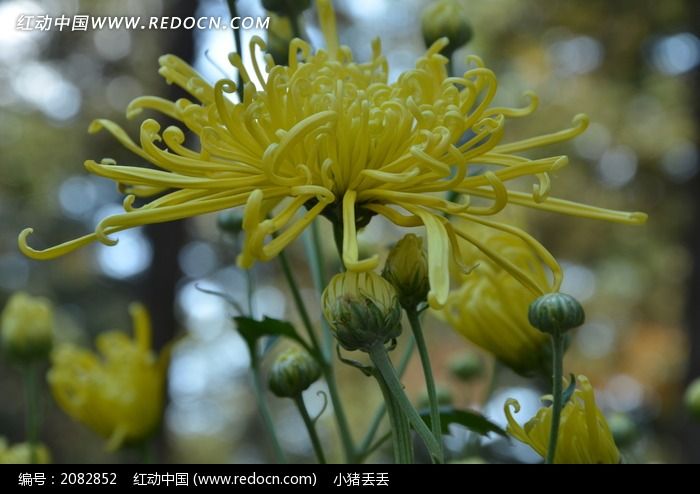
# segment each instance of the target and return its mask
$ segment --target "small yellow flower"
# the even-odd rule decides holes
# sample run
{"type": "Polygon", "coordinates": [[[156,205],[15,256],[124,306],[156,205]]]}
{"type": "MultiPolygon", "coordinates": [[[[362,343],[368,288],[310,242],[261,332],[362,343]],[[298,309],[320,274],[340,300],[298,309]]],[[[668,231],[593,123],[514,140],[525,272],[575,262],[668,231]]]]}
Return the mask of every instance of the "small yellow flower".
{"type": "Polygon", "coordinates": [[[59,346],[52,355],[53,364],[48,374],[48,380],[53,394],[58,404],[68,415],[87,426],[100,435],[108,439],[107,448],[114,451],[124,444],[140,442],[155,432],[160,422],[165,400],[165,382],[168,360],[168,352],[163,352],[158,359],[151,350],[151,327],[148,313],[142,305],[133,303],[130,308],[134,329],[134,338],[130,339],[125,333],[118,331],[105,332],[97,337],[96,346],[101,355],[67,344],[59,346]]]}
{"type": "MultiPolygon", "coordinates": [[[[0,464],[28,464],[32,463],[31,447],[29,443],[20,443],[10,446],[4,437],[0,437],[0,464]]],[[[47,447],[41,443],[35,446],[36,464],[51,464],[51,456],[47,447]]]]}
{"type": "MultiPolygon", "coordinates": [[[[446,320],[456,331],[481,348],[491,353],[502,362],[521,374],[530,374],[543,368],[551,357],[549,350],[549,337],[532,326],[528,320],[528,307],[536,299],[536,295],[515,279],[509,272],[474,249],[465,249],[463,259],[464,264],[475,266],[468,274],[459,274],[459,286],[450,293],[445,307],[438,315],[446,320]]],[[[484,244],[497,251],[544,293],[548,292],[553,288],[548,279],[546,270],[536,254],[529,246],[514,236],[492,230],[477,234],[484,244]]]]}
{"type": "MultiPolygon", "coordinates": [[[[563,407],[554,464],[618,464],[621,458],[605,418],[596,405],[593,387],[585,376],[578,376],[578,386],[570,401],[563,407]]],[[[518,440],[528,445],[544,458],[547,452],[552,414],[551,406],[542,408],[522,427],[513,419],[512,410],[516,413],[521,409],[517,400],[509,399],[505,405],[505,413],[508,421],[507,432],[518,440]]]]}
{"type": "MultiPolygon", "coordinates": [[[[245,241],[237,263],[244,268],[275,257],[321,214],[342,228],[342,258],[349,271],[368,271],[377,267],[378,255],[360,259],[356,232],[378,214],[401,226],[426,228],[430,285],[429,302],[434,308],[445,304],[449,290],[448,261],[459,236],[494,256],[507,270],[512,268],[505,258],[447,221],[446,214],[496,228],[503,226],[484,219],[511,204],[574,215],[632,224],[643,223],[647,215],[606,210],[550,197],[550,174],[568,163],[565,155],[533,159],[516,154],[570,139],[584,132],[589,120],[583,115],[575,116],[573,128],[506,144],[501,142],[506,120],[532,114],[538,99],[530,93],[528,106],[520,109],[491,106],[497,89],[496,76],[476,57],[470,57],[471,69],[453,78],[447,72],[448,59],[439,52],[449,43],[445,37],[436,41],[412,68],[390,83],[387,62],[378,39],[372,45],[372,61],[356,63],[350,48],[339,44],[331,0],[318,0],[316,4],[327,48],[314,51],[306,42],[294,38],[289,47],[289,66],[276,65],[269,54],[265,55],[267,77],[255,60],[256,52],[265,50],[265,42],[255,35],[249,45],[254,74],[247,72],[238,53],[231,54],[230,61],[240,72],[244,83],[244,100],[237,103],[228,98],[237,88],[231,79],[221,79],[211,86],[189,65],[172,54],[160,57],[160,72],[167,82],[177,84],[192,96],[174,102],[153,96],[138,97],[127,107],[127,118],[152,110],[180,123],[163,129],[152,117],[142,121],[138,145],[118,124],[102,119],[93,122],[88,131],[107,130],[130,151],[153,166],[125,166],[108,159],[84,162],[88,171],[116,181],[126,194],[123,213],[106,217],[97,225],[95,232],[45,250],[32,249],[26,242],[33,229],[21,231],[18,244],[25,255],[37,259],[53,259],[94,241],[114,245],[113,234],[132,227],[181,219],[244,205],[245,241]],[[534,181],[531,193],[510,189],[506,184],[524,176],[534,181]],[[194,145],[188,149],[184,128],[194,134],[194,145]],[[139,208],[133,205],[137,197],[151,199],[139,208]],[[463,202],[447,199],[447,192],[456,192],[463,202]],[[487,205],[477,205],[471,198],[487,199],[487,205]]],[[[537,287],[526,278],[518,278],[535,291],[537,287]]],[[[511,234],[523,237],[525,233],[511,229],[511,234]]],[[[555,261],[548,266],[558,273],[555,261]]]]}
{"type": "Polygon", "coordinates": [[[0,321],[0,329],[3,349],[11,356],[21,361],[25,361],[47,357],[53,343],[54,327],[53,311],[51,304],[47,299],[39,297],[33,297],[21,291],[12,295],[4,308],[0,321]]]}

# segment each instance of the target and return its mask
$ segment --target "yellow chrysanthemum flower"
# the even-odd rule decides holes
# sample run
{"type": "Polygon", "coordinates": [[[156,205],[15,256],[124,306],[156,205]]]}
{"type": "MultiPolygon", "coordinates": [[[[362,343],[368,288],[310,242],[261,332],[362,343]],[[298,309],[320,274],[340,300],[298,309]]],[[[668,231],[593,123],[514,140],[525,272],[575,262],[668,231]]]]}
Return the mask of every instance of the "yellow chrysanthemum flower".
{"type": "MultiPolygon", "coordinates": [[[[596,405],[593,387],[585,376],[578,376],[578,388],[562,410],[558,439],[554,462],[560,464],[618,464],[621,458],[605,418],[596,405]]],[[[521,409],[517,400],[509,399],[505,405],[505,413],[508,421],[507,432],[520,441],[528,445],[544,458],[547,452],[552,414],[552,407],[544,407],[522,427],[513,419],[512,410],[516,413],[521,409]]]]}
{"type": "Polygon", "coordinates": [[[588,120],[584,115],[575,116],[573,128],[508,144],[500,143],[506,119],[532,114],[538,101],[532,93],[526,109],[491,107],[497,86],[496,76],[476,57],[470,57],[473,68],[456,78],[446,73],[447,58],[439,53],[448,41],[444,38],[434,43],[413,68],[389,83],[387,62],[376,39],[370,63],[354,63],[350,48],[339,45],[331,1],[317,0],[319,16],[327,47],[314,52],[306,42],[295,38],[289,46],[289,66],[276,65],[267,55],[267,78],[255,61],[256,50],[265,50],[264,40],[254,36],[249,47],[255,75],[248,74],[238,53],[230,56],[231,63],[240,70],[245,86],[243,102],[235,103],[227,97],[237,89],[233,81],[225,78],[211,86],[185,62],[170,54],[160,58],[160,75],[186,90],[197,102],[184,98],[173,102],[157,97],[138,97],[127,107],[127,118],[152,109],[178,121],[199,138],[194,150],[186,147],[184,130],[174,125],[163,130],[153,118],[144,120],[140,130],[140,146],[112,121],[96,120],[89,131],[108,130],[126,147],[156,168],[117,165],[111,160],[85,162],[88,171],[117,181],[126,193],[125,212],[104,218],[93,233],[45,250],[35,250],[26,243],[32,229],[25,229],[19,236],[20,249],[31,258],[44,259],[57,257],[96,240],[112,246],[112,234],[135,226],[175,220],[245,205],[243,227],[247,237],[237,263],[242,267],[273,258],[321,214],[342,228],[343,260],[348,271],[366,271],[377,267],[378,256],[360,260],[356,232],[378,214],[403,227],[426,227],[430,273],[430,305],[440,306],[448,299],[449,277],[446,267],[458,236],[470,241],[518,276],[508,261],[447,221],[445,213],[500,228],[482,218],[500,212],[508,203],[580,216],[634,224],[644,222],[645,214],[616,212],[549,198],[550,173],[567,163],[564,155],[531,160],[515,153],[574,138],[585,130],[588,120]],[[509,190],[505,184],[524,175],[536,180],[531,193],[509,190]],[[460,203],[445,199],[448,190],[462,195],[466,201],[460,203]],[[136,197],[158,197],[139,208],[133,206],[136,197]],[[470,204],[471,197],[490,199],[488,206],[470,204]],[[476,164],[488,170],[473,176],[476,164]],[[251,78],[255,77],[262,89],[257,90],[251,78]]]}
{"type": "Polygon", "coordinates": [[[67,344],[58,347],[52,355],[52,366],[48,374],[48,381],[57,403],[68,415],[87,426],[100,435],[108,439],[107,448],[114,451],[124,444],[140,442],[152,434],[160,422],[165,400],[165,382],[168,360],[167,350],[157,358],[151,348],[151,333],[150,318],[144,306],[133,303],[130,308],[134,329],[134,338],[130,339],[125,333],[118,331],[105,332],[97,337],[96,346],[101,355],[67,344]]]}
{"type": "MultiPolygon", "coordinates": [[[[456,331],[481,348],[491,353],[502,362],[521,374],[529,374],[545,368],[551,359],[549,336],[533,327],[528,320],[528,306],[536,299],[536,295],[521,284],[508,272],[475,249],[466,248],[464,252],[463,262],[474,267],[468,274],[458,273],[459,286],[450,292],[446,305],[437,315],[450,324],[456,331]]],[[[492,249],[507,259],[535,284],[540,292],[546,293],[553,289],[544,266],[534,251],[517,237],[499,231],[482,229],[477,233],[470,229],[473,233],[492,249]]]]}
{"type": "MultiPolygon", "coordinates": [[[[4,437],[0,437],[0,464],[32,464],[32,455],[31,446],[28,442],[14,444],[10,446],[4,437]]],[[[51,455],[47,447],[42,444],[35,445],[35,459],[37,464],[51,464],[51,455]]]]}

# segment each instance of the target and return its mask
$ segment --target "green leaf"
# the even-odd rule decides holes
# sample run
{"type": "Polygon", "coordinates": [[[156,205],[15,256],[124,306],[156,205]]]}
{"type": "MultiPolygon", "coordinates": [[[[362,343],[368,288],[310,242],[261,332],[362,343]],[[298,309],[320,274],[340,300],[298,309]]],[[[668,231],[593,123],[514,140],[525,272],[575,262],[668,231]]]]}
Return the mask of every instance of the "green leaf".
{"type": "Polygon", "coordinates": [[[271,336],[266,339],[263,343],[261,353],[264,356],[268,354],[277,344],[280,340],[280,336],[271,336]]]}
{"type": "Polygon", "coordinates": [[[240,316],[234,318],[237,325],[237,329],[248,345],[252,353],[255,350],[257,339],[268,336],[273,338],[280,337],[285,337],[293,340],[301,344],[304,348],[308,349],[306,342],[300,337],[293,325],[289,322],[266,317],[261,321],[253,319],[249,317],[240,316]]]}
{"type": "Polygon", "coordinates": [[[562,410],[570,400],[573,395],[576,388],[576,378],[574,374],[570,374],[570,383],[564,391],[562,395],[562,410]]]}
{"type": "MultiPolygon", "coordinates": [[[[492,432],[503,436],[507,436],[505,430],[482,415],[474,411],[457,409],[451,406],[444,406],[440,408],[441,426],[443,434],[449,433],[448,424],[458,424],[472,431],[481,435],[486,435],[492,432]]],[[[431,424],[429,410],[424,410],[419,413],[429,427],[431,424]]]]}

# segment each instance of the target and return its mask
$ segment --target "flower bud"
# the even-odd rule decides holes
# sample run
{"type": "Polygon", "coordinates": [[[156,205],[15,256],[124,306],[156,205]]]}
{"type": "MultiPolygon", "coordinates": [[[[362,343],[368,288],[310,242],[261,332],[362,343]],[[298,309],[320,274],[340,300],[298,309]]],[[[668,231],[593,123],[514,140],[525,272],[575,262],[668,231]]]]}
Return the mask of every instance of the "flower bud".
{"type": "Polygon", "coordinates": [[[377,344],[384,344],[400,335],[401,331],[401,310],[395,289],[390,283],[374,272],[344,272],[333,277],[322,295],[322,304],[324,315],[329,324],[334,335],[342,347],[349,351],[359,350],[367,351],[377,344]]]}
{"type": "Polygon", "coordinates": [[[608,423],[616,445],[619,447],[624,447],[632,444],[639,437],[639,432],[636,424],[630,417],[629,415],[622,413],[615,413],[608,418],[608,423]]]}
{"type": "Polygon", "coordinates": [[[240,233],[242,230],[242,225],[243,221],[242,216],[239,211],[225,211],[217,214],[217,225],[220,230],[227,233],[236,234],[240,233]]]}
{"type": "Polygon", "coordinates": [[[451,374],[461,381],[466,382],[482,375],[484,371],[484,367],[482,357],[475,352],[467,352],[450,361],[449,368],[451,374]]]}
{"type": "Polygon", "coordinates": [[[311,0],[262,0],[262,4],[265,9],[280,15],[297,15],[309,8],[311,4],[311,0]]]}
{"type": "MultiPolygon", "coordinates": [[[[31,464],[33,458],[31,446],[28,442],[14,444],[10,446],[4,437],[0,437],[0,464],[31,464]]],[[[47,447],[40,443],[34,446],[34,458],[37,464],[51,464],[51,456],[47,447]]]]}
{"type": "Polygon", "coordinates": [[[285,397],[289,398],[293,398],[297,397],[321,376],[321,369],[319,365],[307,352],[292,348],[282,353],[274,362],[269,377],[269,387],[273,394],[281,398],[285,397]]]}
{"type": "Polygon", "coordinates": [[[9,355],[17,360],[27,362],[32,360],[46,358],[51,349],[53,340],[53,313],[50,302],[46,299],[32,297],[19,291],[11,297],[3,310],[0,322],[0,330],[2,337],[2,346],[9,355]]]}
{"type": "Polygon", "coordinates": [[[437,0],[428,5],[424,10],[422,14],[421,24],[423,37],[427,47],[430,47],[434,42],[443,37],[447,37],[449,41],[449,45],[443,51],[449,55],[461,47],[467,44],[472,38],[472,29],[466,15],[464,5],[457,0],[437,0]]]}
{"type": "Polygon", "coordinates": [[[428,273],[428,261],[422,245],[422,239],[412,234],[408,234],[399,241],[390,252],[383,270],[382,276],[393,285],[396,290],[401,306],[408,310],[415,309],[421,302],[425,302],[430,288],[428,273]]]}
{"type": "Polygon", "coordinates": [[[578,301],[572,296],[562,293],[557,292],[543,295],[530,304],[528,314],[529,321],[533,326],[541,331],[552,335],[562,333],[582,325],[585,320],[585,315],[582,307],[578,301]]]}
{"type": "Polygon", "coordinates": [[[700,378],[697,378],[689,385],[686,391],[684,400],[686,406],[688,410],[694,418],[700,420],[700,378]]]}
{"type": "Polygon", "coordinates": [[[294,37],[291,23],[288,17],[280,16],[274,14],[270,14],[270,22],[268,32],[267,47],[267,51],[272,57],[276,65],[288,65],[289,47],[290,43],[294,37]]]}

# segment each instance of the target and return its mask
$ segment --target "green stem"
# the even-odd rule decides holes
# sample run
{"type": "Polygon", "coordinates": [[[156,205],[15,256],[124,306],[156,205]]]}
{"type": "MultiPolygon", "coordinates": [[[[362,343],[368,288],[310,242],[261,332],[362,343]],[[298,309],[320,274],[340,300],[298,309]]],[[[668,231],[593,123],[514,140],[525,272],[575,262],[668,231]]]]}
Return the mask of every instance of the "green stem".
{"type": "MultiPolygon", "coordinates": [[[[268,433],[272,444],[277,463],[287,463],[286,456],[281,447],[271,415],[268,403],[265,397],[265,389],[263,385],[258,356],[251,351],[251,363],[253,382],[253,386],[256,400],[263,420],[264,426],[268,433]]],[[[250,349],[256,352],[258,349],[250,349]]]]}
{"type": "Polygon", "coordinates": [[[294,12],[295,11],[290,11],[287,15],[290,22],[293,37],[303,39],[300,26],[299,19],[299,14],[294,12]]]}
{"type": "Polygon", "coordinates": [[[382,344],[375,344],[369,351],[369,355],[375,367],[384,380],[392,396],[393,396],[414,429],[424,442],[429,451],[434,462],[439,463],[444,463],[442,449],[430,430],[408,399],[385,349],[382,344]]]}
{"type": "MultiPolygon", "coordinates": [[[[310,237],[306,237],[307,240],[306,245],[309,258],[312,260],[311,267],[312,276],[317,293],[320,297],[325,289],[327,277],[325,266],[325,261],[321,245],[319,226],[319,221],[315,220],[311,226],[310,233],[310,237]]],[[[323,349],[325,361],[332,362],[333,348],[333,337],[327,324],[325,318],[321,317],[321,325],[323,337],[323,349]]]]}
{"type": "Polygon", "coordinates": [[[553,465],[557,446],[563,395],[563,367],[564,345],[564,337],[559,331],[551,335],[553,351],[553,389],[552,418],[548,449],[545,463],[553,465]]]}
{"type": "MultiPolygon", "coordinates": [[[[351,435],[348,421],[340,397],[335,377],[333,353],[333,338],[325,318],[321,316],[321,325],[324,336],[324,346],[323,351],[324,359],[323,372],[328,388],[330,397],[333,407],[346,461],[350,462],[355,460],[355,446],[351,435]]],[[[311,241],[308,245],[311,259],[315,266],[311,273],[315,276],[315,284],[318,295],[321,296],[325,288],[326,282],[325,263],[322,251],[318,222],[314,221],[311,228],[311,241]]]]}
{"type": "MultiPolygon", "coordinates": [[[[233,29],[234,40],[235,46],[235,50],[241,57],[243,56],[240,29],[233,29]]],[[[241,102],[243,102],[244,96],[244,90],[242,81],[242,77],[240,71],[239,71],[236,78],[237,93],[241,102]]],[[[237,9],[237,0],[226,0],[229,8],[231,19],[238,16],[237,9]]]]}
{"type": "Polygon", "coordinates": [[[340,398],[335,377],[335,371],[332,364],[327,363],[323,365],[323,372],[328,388],[330,397],[334,410],[346,462],[352,462],[355,458],[355,448],[351,434],[348,421],[340,398]]]}
{"type": "Polygon", "coordinates": [[[307,428],[312,445],[318,460],[320,464],[326,464],[326,461],[322,446],[316,431],[315,425],[308,413],[302,395],[300,394],[293,399],[297,407],[306,427],[307,428]]]}
{"type": "Polygon", "coordinates": [[[39,428],[39,394],[37,374],[38,370],[35,364],[30,363],[24,370],[24,378],[26,405],[26,435],[30,450],[30,461],[32,465],[38,463],[37,451],[39,428]]]}
{"type": "Polygon", "coordinates": [[[363,462],[389,439],[392,437],[392,433],[388,432],[377,440],[377,441],[368,448],[358,456],[358,464],[363,462]]]}
{"type": "Polygon", "coordinates": [[[150,440],[146,440],[141,443],[140,447],[140,451],[142,462],[145,465],[153,463],[153,449],[150,440]]]}
{"type": "MultiPolygon", "coordinates": [[[[355,455],[355,450],[349,426],[337,387],[334,370],[330,353],[327,354],[321,350],[303,300],[300,294],[293,273],[283,251],[279,257],[286,278],[292,292],[295,303],[312,342],[312,347],[322,358],[321,367],[328,387],[330,400],[333,406],[346,461],[351,462],[355,455]]],[[[315,264],[323,261],[318,248],[318,254],[310,257],[315,264]]],[[[327,327],[325,321],[322,316],[321,321],[324,332],[330,336],[330,331],[327,327]]],[[[322,268],[317,266],[317,271],[322,274],[322,268]]],[[[314,246],[312,241],[312,248],[317,249],[318,245],[314,246]]],[[[320,291],[324,290],[322,285],[320,291]]]]}
{"type": "Polygon", "coordinates": [[[318,220],[315,220],[312,224],[310,230],[310,242],[307,246],[310,251],[310,256],[313,261],[312,265],[312,276],[316,288],[320,296],[326,284],[327,276],[325,266],[325,262],[321,245],[319,226],[318,220]]]}
{"type": "Polygon", "coordinates": [[[314,350],[318,352],[320,351],[319,343],[316,336],[314,328],[302,297],[299,288],[288,260],[284,251],[281,251],[278,255],[283,272],[288,285],[291,291],[294,302],[303,324],[311,341],[311,345],[314,350]]]}
{"type": "Polygon", "coordinates": [[[333,231],[334,239],[338,255],[340,261],[341,271],[345,271],[345,267],[343,259],[343,227],[342,223],[333,222],[333,231]]]}
{"type": "Polygon", "coordinates": [[[446,70],[448,77],[454,76],[454,72],[453,55],[454,51],[444,51],[443,54],[445,56],[449,59],[446,66],[446,70]]]}
{"type": "MultiPolygon", "coordinates": [[[[376,443],[373,447],[371,444],[381,424],[382,419],[387,411],[386,404],[384,401],[379,407],[375,413],[371,421],[366,434],[359,448],[360,454],[362,458],[368,457],[372,450],[376,448],[376,443]]],[[[415,339],[410,339],[400,361],[397,369],[399,377],[403,377],[403,376],[413,354],[415,347],[415,339]]]]}
{"type": "Polygon", "coordinates": [[[406,311],[414,336],[419,353],[429,400],[431,423],[431,429],[436,440],[442,449],[442,432],[440,412],[435,383],[427,347],[423,333],[418,313],[415,309],[406,311]]]}
{"type": "Polygon", "coordinates": [[[503,367],[499,360],[495,359],[493,362],[493,366],[489,381],[487,388],[487,391],[482,401],[485,404],[491,397],[496,389],[498,383],[498,379],[501,371],[503,367]]]}
{"type": "Polygon", "coordinates": [[[413,446],[410,431],[410,426],[407,418],[396,398],[392,393],[389,386],[383,376],[380,372],[375,372],[374,376],[377,380],[383,395],[390,422],[395,463],[400,464],[412,464],[414,460],[413,451],[413,446]]]}

